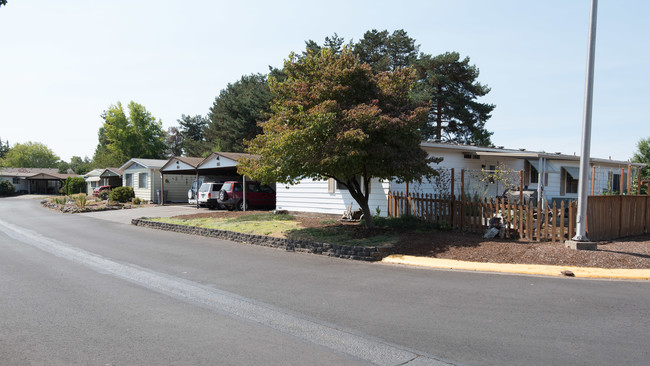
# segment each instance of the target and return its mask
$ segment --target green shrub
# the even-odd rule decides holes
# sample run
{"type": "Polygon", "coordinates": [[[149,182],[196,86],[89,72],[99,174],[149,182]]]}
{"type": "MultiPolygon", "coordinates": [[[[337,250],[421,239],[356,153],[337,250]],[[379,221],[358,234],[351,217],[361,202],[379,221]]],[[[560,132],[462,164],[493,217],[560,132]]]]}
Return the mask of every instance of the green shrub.
{"type": "Polygon", "coordinates": [[[14,194],[15,190],[14,186],[10,181],[6,180],[1,180],[0,183],[0,196],[5,196],[14,194]]]}
{"type": "Polygon", "coordinates": [[[135,197],[134,192],[132,187],[128,186],[124,186],[122,187],[118,187],[112,190],[109,195],[109,199],[112,201],[116,201],[118,202],[125,203],[135,197]]]}
{"type": "Polygon", "coordinates": [[[86,191],[86,183],[83,177],[68,177],[65,181],[63,186],[66,194],[70,196],[74,194],[82,193],[86,191]]]}
{"type": "Polygon", "coordinates": [[[142,201],[140,198],[136,197],[134,198],[133,199],[133,204],[138,205],[139,205],[143,202],[142,201]]]}
{"type": "Polygon", "coordinates": [[[107,200],[109,196],[109,190],[104,190],[99,193],[99,198],[102,200],[107,200]]]}

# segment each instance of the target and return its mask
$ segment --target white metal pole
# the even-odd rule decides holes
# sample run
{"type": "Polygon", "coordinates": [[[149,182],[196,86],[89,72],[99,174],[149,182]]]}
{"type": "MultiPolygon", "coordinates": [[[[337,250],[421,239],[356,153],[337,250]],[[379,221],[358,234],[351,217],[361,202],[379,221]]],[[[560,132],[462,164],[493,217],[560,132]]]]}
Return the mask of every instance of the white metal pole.
{"type": "Polygon", "coordinates": [[[577,218],[576,235],[572,240],[588,242],[586,234],[588,175],[590,156],[591,128],[593,96],[593,89],[594,69],[596,38],[597,8],[597,0],[591,0],[591,9],[589,39],[585,97],[582,142],[580,165],[580,174],[578,192],[578,213],[577,218]]]}

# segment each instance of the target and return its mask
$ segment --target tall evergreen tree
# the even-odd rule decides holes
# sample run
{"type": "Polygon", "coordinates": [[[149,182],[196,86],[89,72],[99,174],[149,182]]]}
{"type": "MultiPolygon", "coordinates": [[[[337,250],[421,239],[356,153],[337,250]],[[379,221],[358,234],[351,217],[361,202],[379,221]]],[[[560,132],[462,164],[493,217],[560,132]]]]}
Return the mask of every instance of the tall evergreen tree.
{"type": "Polygon", "coordinates": [[[238,81],[233,84],[228,84],[227,88],[221,91],[219,95],[215,100],[208,115],[209,121],[205,131],[206,140],[215,151],[244,152],[244,139],[252,139],[262,131],[258,124],[266,118],[266,114],[270,111],[270,104],[272,97],[265,75],[258,74],[245,75],[238,81]]]}
{"type": "Polygon", "coordinates": [[[205,138],[205,130],[207,127],[209,120],[208,118],[200,115],[191,116],[187,115],[182,115],[180,119],[176,121],[179,123],[179,131],[182,139],[181,144],[182,151],[185,156],[194,157],[199,157],[203,156],[210,151],[210,147],[205,138]]]}
{"type": "Polygon", "coordinates": [[[492,133],[485,130],[485,124],[495,106],[491,104],[479,103],[476,99],[486,95],[491,89],[478,82],[479,70],[476,66],[470,64],[470,60],[468,56],[461,60],[458,52],[449,52],[436,56],[422,55],[414,64],[418,73],[418,81],[413,92],[414,99],[421,102],[428,102],[430,106],[428,122],[421,129],[423,139],[437,139],[443,141],[451,141],[464,144],[473,143],[483,146],[489,145],[492,133]]]}
{"type": "Polygon", "coordinates": [[[403,30],[396,30],[391,34],[386,30],[380,31],[374,30],[367,31],[359,41],[353,44],[353,50],[359,57],[361,61],[369,64],[375,72],[394,70],[400,68],[404,68],[409,66],[418,58],[419,46],[415,44],[415,40],[408,36],[407,32],[403,30]]]}

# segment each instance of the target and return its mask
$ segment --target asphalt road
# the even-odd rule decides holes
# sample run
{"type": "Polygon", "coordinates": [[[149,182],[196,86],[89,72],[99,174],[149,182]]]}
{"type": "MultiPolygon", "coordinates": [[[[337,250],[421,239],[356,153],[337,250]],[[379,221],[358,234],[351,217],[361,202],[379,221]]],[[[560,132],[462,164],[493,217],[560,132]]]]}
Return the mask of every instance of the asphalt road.
{"type": "Polygon", "coordinates": [[[68,215],[41,208],[36,199],[0,198],[0,365],[370,365],[610,365],[614,364],[647,365],[650,358],[650,283],[638,281],[605,281],[432,270],[337,259],[135,227],[124,223],[125,212],[68,215]]]}

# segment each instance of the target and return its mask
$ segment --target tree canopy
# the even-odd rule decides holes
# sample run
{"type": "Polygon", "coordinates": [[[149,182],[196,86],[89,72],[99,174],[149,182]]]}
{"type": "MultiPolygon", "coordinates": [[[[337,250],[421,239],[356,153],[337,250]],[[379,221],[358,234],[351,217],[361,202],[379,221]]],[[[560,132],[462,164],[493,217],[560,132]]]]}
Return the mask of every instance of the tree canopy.
{"type": "Polygon", "coordinates": [[[81,175],[86,174],[94,168],[94,164],[87,156],[82,159],[81,157],[77,156],[72,156],[69,163],[61,160],[58,164],[59,173],[66,173],[70,169],[76,174],[81,175]]]}
{"type": "Polygon", "coordinates": [[[361,63],[349,49],[344,48],[339,55],[333,50],[326,48],[317,53],[308,53],[305,58],[291,54],[283,69],[288,78],[282,82],[270,77],[271,92],[278,97],[272,102],[270,118],[261,124],[263,132],[248,142],[248,153],[259,155],[259,159],[245,159],[240,162],[240,172],[256,179],[293,184],[304,178],[323,179],[330,178],[346,186],[363,211],[367,227],[373,226],[372,213],[368,206],[371,179],[394,179],[410,181],[434,175],[436,171],[428,164],[438,160],[431,158],[421,149],[418,129],[426,116],[427,109],[412,104],[408,94],[416,76],[410,68],[404,68],[389,72],[373,73],[369,65],[361,63]]]}
{"type": "MultiPolygon", "coordinates": [[[[641,179],[646,180],[650,180],[650,137],[642,139],[637,142],[637,150],[634,154],[632,158],[632,162],[644,163],[648,165],[641,170],[641,179]]],[[[644,187],[643,192],[647,194],[647,188],[644,187]]]]}
{"type": "MultiPolygon", "coordinates": [[[[462,59],[457,52],[449,52],[436,56],[425,54],[418,55],[420,45],[402,29],[391,32],[386,30],[380,31],[374,29],[364,33],[363,37],[358,42],[351,42],[350,46],[361,62],[369,64],[375,73],[413,66],[417,69],[417,82],[412,95],[414,100],[430,106],[428,117],[421,127],[421,139],[426,140],[434,139],[465,144],[491,145],[491,133],[484,127],[495,105],[477,102],[479,98],[489,94],[490,88],[478,82],[479,70],[475,65],[471,65],[469,57],[462,59]]],[[[307,50],[303,53],[303,57],[309,52],[316,52],[327,47],[338,53],[345,41],[335,33],[332,37],[327,37],[322,47],[312,40],[306,42],[307,50]]]]}
{"type": "Polygon", "coordinates": [[[210,152],[210,147],[205,138],[205,130],[208,124],[209,120],[208,118],[200,115],[191,116],[187,115],[182,115],[181,119],[177,120],[179,124],[179,130],[181,137],[181,148],[184,155],[192,157],[202,157],[206,152],[210,152]]]}
{"type": "Polygon", "coordinates": [[[394,31],[391,35],[387,30],[379,31],[375,29],[367,31],[361,39],[353,45],[354,52],[359,56],[361,61],[369,64],[374,71],[387,71],[407,67],[414,63],[418,57],[419,45],[415,45],[415,40],[408,36],[407,32],[401,29],[394,31]]]}
{"type": "Polygon", "coordinates": [[[18,143],[8,150],[0,165],[8,167],[39,168],[56,168],[59,158],[55,153],[42,143],[29,141],[29,142],[22,144],[18,143]]]}
{"type": "Polygon", "coordinates": [[[119,101],[116,105],[112,105],[101,115],[105,122],[98,132],[99,142],[94,155],[94,162],[99,167],[120,166],[131,158],[142,158],[161,159],[166,157],[165,133],[160,120],[157,120],[141,105],[132,101],[128,105],[128,117],[119,101]]]}
{"type": "Polygon", "coordinates": [[[492,133],[485,130],[485,124],[495,106],[491,104],[479,103],[475,99],[486,95],[491,89],[477,81],[479,70],[476,66],[470,64],[470,60],[468,56],[461,60],[459,54],[455,52],[449,52],[436,56],[422,55],[414,64],[418,73],[418,82],[414,88],[413,95],[416,100],[431,103],[427,122],[422,128],[422,135],[424,140],[435,139],[443,141],[450,141],[465,144],[473,143],[483,146],[489,145],[492,133]]]}
{"type": "Polygon", "coordinates": [[[208,116],[209,121],[205,130],[205,138],[215,151],[243,152],[245,148],[243,143],[244,139],[251,139],[261,132],[258,123],[264,120],[270,109],[270,104],[272,97],[265,75],[258,74],[245,75],[238,81],[233,84],[228,84],[227,88],[221,91],[210,109],[208,116]]]}

